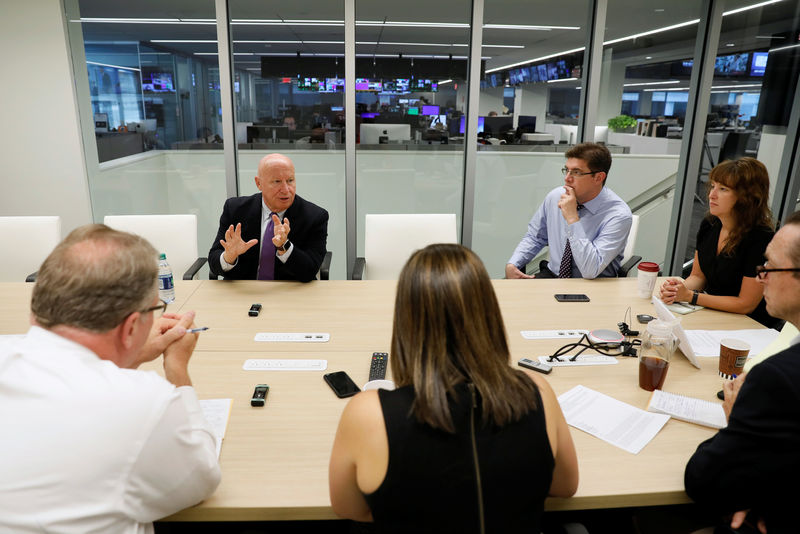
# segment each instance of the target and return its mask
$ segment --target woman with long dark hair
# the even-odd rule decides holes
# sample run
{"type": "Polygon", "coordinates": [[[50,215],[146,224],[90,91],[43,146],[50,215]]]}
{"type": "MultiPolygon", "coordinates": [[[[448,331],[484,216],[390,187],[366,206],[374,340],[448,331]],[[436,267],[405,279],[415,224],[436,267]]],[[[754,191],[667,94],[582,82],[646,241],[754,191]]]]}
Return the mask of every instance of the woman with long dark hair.
{"type": "Polygon", "coordinates": [[[668,304],[676,301],[687,302],[723,311],[745,314],[770,328],[780,321],[768,315],[763,298],[763,288],[756,280],[756,267],[764,263],[764,252],[774,233],[774,226],[769,205],[769,178],[765,165],[754,158],[746,157],[735,160],[723,161],[709,172],[709,211],[697,234],[696,249],[691,274],[683,281],[674,277],[666,280],[660,290],[661,299],[668,304]]]}
{"type": "Polygon", "coordinates": [[[341,418],[330,461],[330,492],[333,509],[340,517],[375,522],[381,532],[539,532],[544,500],[548,495],[564,497],[574,495],[578,484],[578,466],[573,441],[554,393],[543,376],[511,367],[505,329],[494,290],[484,266],[473,252],[457,244],[433,244],[413,254],[399,277],[396,297],[390,363],[397,389],[361,392],[350,401],[341,418]]]}

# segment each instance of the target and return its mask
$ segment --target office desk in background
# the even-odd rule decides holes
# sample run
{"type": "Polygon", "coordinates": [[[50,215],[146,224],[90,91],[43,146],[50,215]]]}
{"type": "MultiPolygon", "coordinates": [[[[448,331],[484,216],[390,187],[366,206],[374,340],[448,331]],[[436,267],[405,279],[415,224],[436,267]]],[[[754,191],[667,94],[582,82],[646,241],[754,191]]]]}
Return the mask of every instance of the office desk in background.
{"type": "MultiPolygon", "coordinates": [[[[241,366],[247,358],[295,358],[328,360],[327,372],[346,370],[359,386],[367,381],[369,359],[373,351],[389,351],[395,288],[394,281],[330,281],[302,284],[283,282],[178,281],[176,285],[177,300],[170,311],[197,310],[197,325],[211,327],[201,335],[189,369],[200,398],[234,398],[233,406],[221,454],[222,482],[212,498],[167,519],[190,521],[334,519],[328,496],[328,461],[338,419],[347,401],[336,398],[317,371],[244,371],[241,366]],[[253,341],[257,332],[329,332],[332,338],[326,343],[269,343],[253,341]],[[270,391],[265,408],[250,408],[249,401],[256,383],[269,383],[270,391]],[[248,317],[247,310],[254,301],[264,305],[258,318],[248,317]]],[[[548,499],[545,510],[567,510],[675,504],[690,502],[683,489],[683,468],[698,444],[716,431],[672,419],[640,453],[635,456],[571,427],[579,458],[580,484],[576,495],[568,499],[548,499]]],[[[615,328],[630,305],[634,328],[644,328],[634,320],[637,313],[655,313],[648,300],[635,298],[636,279],[493,281],[504,317],[513,363],[522,358],[550,354],[563,343],[556,340],[529,341],[521,337],[520,330],[584,329],[615,328]],[[556,303],[553,293],[587,293],[590,303],[556,303]]],[[[650,394],[638,388],[638,364],[635,358],[621,358],[618,365],[556,368],[547,378],[558,395],[580,384],[644,409],[650,394]]],[[[664,387],[668,391],[713,400],[721,386],[715,358],[701,358],[702,370],[694,369],[680,353],[674,355],[664,387]]],[[[0,333],[24,333],[27,329],[28,301],[32,284],[0,284],[0,333]]],[[[685,328],[727,329],[756,328],[758,324],[746,317],[703,309],[682,318],[685,328]]],[[[153,362],[142,367],[160,372],[160,363],[153,362]]]]}

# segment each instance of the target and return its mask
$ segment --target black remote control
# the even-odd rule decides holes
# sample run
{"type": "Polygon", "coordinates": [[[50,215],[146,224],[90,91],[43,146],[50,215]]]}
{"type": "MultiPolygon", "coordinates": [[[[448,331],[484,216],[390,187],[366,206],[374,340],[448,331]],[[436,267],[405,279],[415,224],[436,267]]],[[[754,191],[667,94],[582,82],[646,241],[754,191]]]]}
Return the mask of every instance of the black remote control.
{"type": "Polygon", "coordinates": [[[374,352],[372,356],[369,373],[369,381],[385,379],[388,359],[388,353],[384,352],[374,352]]]}

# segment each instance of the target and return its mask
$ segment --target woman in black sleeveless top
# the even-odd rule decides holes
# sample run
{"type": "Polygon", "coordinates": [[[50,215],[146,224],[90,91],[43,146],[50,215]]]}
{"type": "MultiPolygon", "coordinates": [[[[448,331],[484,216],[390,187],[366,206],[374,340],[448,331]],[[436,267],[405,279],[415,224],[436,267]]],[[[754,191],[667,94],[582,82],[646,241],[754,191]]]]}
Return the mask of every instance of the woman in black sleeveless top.
{"type": "Polygon", "coordinates": [[[330,463],[330,488],[332,507],[339,516],[360,521],[374,521],[380,532],[538,532],[545,498],[549,495],[567,497],[575,493],[578,482],[577,458],[568,428],[553,391],[543,377],[509,367],[510,356],[499,306],[487,272],[475,254],[461,245],[430,245],[412,255],[398,279],[390,360],[396,391],[369,391],[356,395],[345,409],[338,428],[330,463]]]}
{"type": "Polygon", "coordinates": [[[698,231],[692,271],[685,281],[675,278],[668,278],[661,287],[660,296],[665,303],[685,302],[723,311],[744,314],[769,327],[774,327],[781,322],[768,314],[763,296],[763,287],[757,280],[756,268],[764,263],[764,253],[775,231],[769,206],[769,179],[766,167],[754,158],[744,157],[736,160],[727,160],[714,167],[709,174],[709,211],[698,231]]]}

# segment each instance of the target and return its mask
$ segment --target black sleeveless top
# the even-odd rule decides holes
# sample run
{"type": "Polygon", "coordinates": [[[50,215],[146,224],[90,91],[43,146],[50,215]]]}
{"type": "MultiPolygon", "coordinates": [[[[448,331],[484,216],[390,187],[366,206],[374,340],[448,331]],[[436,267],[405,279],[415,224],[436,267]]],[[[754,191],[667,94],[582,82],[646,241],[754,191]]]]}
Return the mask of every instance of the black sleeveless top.
{"type": "MultiPolygon", "coordinates": [[[[365,496],[379,532],[479,533],[478,499],[470,425],[471,396],[467,384],[456,386],[457,398],[448,400],[456,431],[453,435],[420,422],[410,412],[414,396],[413,386],[408,386],[392,391],[378,390],[388,438],[389,456],[387,472],[382,483],[376,491],[365,496]]],[[[538,409],[528,413],[520,420],[502,427],[493,426],[483,427],[481,421],[480,398],[475,413],[475,428],[486,528],[487,533],[539,532],[543,505],[551,484],[554,460],[547,435],[541,399],[537,391],[538,409]]]]}

